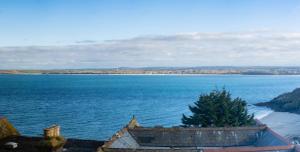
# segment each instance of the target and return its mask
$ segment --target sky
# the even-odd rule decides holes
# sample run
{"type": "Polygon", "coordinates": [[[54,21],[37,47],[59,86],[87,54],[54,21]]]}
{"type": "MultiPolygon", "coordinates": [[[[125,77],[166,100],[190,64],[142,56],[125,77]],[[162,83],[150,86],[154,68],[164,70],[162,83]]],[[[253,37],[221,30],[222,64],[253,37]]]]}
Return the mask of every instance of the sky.
{"type": "Polygon", "coordinates": [[[159,66],[300,66],[300,41],[300,0],[294,0],[25,0],[0,0],[0,69],[45,69],[88,68],[138,67],[159,66]]]}

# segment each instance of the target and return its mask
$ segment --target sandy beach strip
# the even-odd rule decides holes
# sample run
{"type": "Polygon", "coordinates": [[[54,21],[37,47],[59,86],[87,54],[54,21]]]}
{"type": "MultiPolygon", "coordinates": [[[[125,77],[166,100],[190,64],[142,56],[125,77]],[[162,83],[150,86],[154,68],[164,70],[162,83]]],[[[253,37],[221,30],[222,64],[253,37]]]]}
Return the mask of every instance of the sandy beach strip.
{"type": "Polygon", "coordinates": [[[265,124],[279,134],[291,140],[293,140],[296,138],[300,138],[300,115],[286,112],[273,112],[268,115],[258,120],[265,124]]]}

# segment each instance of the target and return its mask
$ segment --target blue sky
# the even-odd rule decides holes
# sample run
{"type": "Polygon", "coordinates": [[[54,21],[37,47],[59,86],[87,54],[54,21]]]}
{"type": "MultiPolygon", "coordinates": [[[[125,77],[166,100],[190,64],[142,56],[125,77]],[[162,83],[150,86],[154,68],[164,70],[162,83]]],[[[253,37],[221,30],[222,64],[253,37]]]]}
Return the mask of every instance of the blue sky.
{"type": "Polygon", "coordinates": [[[86,41],[84,40],[99,41],[130,38],[143,35],[166,35],[179,33],[200,32],[221,32],[267,30],[282,31],[291,31],[295,32],[300,30],[300,0],[194,0],[110,0],[0,0],[0,46],[39,45],[58,45],[71,44],[78,41],[86,41]]]}
{"type": "Polygon", "coordinates": [[[129,66],[133,67],[156,66],[249,66],[253,65],[260,66],[270,65],[287,66],[300,66],[299,60],[300,56],[300,0],[146,0],[39,0],[0,0],[0,69],[46,69],[69,68],[105,68],[129,66]]]}

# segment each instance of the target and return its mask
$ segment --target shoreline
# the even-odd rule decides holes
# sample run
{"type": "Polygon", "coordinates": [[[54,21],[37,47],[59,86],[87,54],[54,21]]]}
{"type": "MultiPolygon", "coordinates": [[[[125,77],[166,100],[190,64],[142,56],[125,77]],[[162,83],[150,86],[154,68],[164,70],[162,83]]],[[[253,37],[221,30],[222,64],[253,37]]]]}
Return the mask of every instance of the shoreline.
{"type": "Polygon", "coordinates": [[[221,74],[116,74],[110,73],[112,74],[94,73],[0,73],[0,75],[100,75],[117,76],[275,76],[286,76],[299,77],[300,75],[300,74],[264,74],[266,75],[260,74],[225,74],[227,73],[221,74]]]}
{"type": "Polygon", "coordinates": [[[264,111],[266,112],[260,115],[256,116],[255,115],[255,119],[261,120],[262,119],[263,119],[268,116],[275,112],[276,111],[270,110],[268,111],[264,111]]]}
{"type": "MultiPolygon", "coordinates": [[[[169,75],[173,76],[171,75],[180,75],[178,76],[183,75],[246,75],[244,74],[142,74],[144,73],[138,74],[125,74],[127,73],[121,74],[117,74],[111,73],[107,74],[99,73],[0,73],[0,75],[134,75],[132,76],[139,75],[151,75],[149,76],[154,75],[152,76],[160,75],[158,76],[163,75],[161,76],[166,75],[168,76],[169,75]]],[[[300,74],[299,75],[300,77],[300,74]]]]}

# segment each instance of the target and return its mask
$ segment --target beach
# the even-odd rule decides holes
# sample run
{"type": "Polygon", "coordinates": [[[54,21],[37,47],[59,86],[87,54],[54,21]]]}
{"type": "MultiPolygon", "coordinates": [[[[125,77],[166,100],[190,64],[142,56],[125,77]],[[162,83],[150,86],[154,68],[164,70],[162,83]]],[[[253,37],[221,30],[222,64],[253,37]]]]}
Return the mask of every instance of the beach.
{"type": "Polygon", "coordinates": [[[296,139],[299,143],[300,133],[300,115],[286,112],[273,112],[268,115],[260,119],[261,122],[267,125],[276,132],[285,137],[291,140],[295,140],[296,139]]]}

